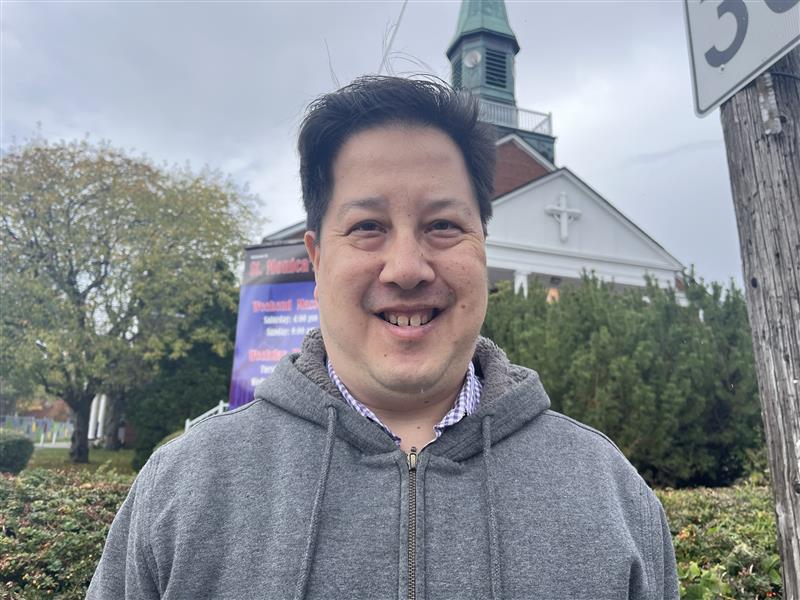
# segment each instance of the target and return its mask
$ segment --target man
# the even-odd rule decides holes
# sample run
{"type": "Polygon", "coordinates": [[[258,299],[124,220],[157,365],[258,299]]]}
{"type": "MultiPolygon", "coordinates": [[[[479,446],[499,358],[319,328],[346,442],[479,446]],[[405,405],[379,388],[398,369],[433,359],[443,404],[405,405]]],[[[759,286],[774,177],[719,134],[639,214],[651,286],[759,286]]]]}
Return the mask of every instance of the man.
{"type": "Polygon", "coordinates": [[[490,129],[478,121],[474,102],[437,83],[385,77],[364,78],[311,104],[300,134],[301,174],[308,224],[304,242],[315,269],[321,328],[307,336],[300,354],[285,358],[256,393],[256,401],[238,410],[206,420],[155,453],[139,475],[114,522],[89,592],[89,598],[199,598],[652,599],[678,598],[675,561],[664,514],[655,496],[617,449],[604,435],[547,409],[550,403],[535,372],[509,364],[501,350],[478,334],[488,305],[484,228],[490,217],[494,148],[490,129]]]}

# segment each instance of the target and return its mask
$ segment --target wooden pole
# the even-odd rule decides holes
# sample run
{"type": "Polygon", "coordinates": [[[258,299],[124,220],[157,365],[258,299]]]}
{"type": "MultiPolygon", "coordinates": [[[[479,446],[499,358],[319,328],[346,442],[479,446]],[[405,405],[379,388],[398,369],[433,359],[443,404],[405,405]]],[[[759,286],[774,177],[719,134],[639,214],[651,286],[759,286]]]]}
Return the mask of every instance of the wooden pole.
{"type": "Polygon", "coordinates": [[[776,512],[779,551],[782,563],[783,597],[787,600],[800,600],[800,48],[796,48],[720,107],[739,237],[749,316],[752,332],[763,419],[776,512]]]}

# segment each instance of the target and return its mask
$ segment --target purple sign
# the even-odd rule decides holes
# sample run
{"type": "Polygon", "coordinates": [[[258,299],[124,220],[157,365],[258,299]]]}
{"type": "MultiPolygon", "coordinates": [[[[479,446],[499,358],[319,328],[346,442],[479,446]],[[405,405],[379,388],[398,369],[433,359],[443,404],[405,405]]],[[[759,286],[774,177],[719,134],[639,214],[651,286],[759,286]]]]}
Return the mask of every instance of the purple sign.
{"type": "Polygon", "coordinates": [[[240,294],[229,408],[235,408],[253,400],[255,387],[272,373],[278,361],[288,353],[299,351],[303,338],[307,331],[319,326],[319,315],[314,293],[313,270],[302,243],[290,243],[286,245],[246,247],[244,275],[240,294]]]}

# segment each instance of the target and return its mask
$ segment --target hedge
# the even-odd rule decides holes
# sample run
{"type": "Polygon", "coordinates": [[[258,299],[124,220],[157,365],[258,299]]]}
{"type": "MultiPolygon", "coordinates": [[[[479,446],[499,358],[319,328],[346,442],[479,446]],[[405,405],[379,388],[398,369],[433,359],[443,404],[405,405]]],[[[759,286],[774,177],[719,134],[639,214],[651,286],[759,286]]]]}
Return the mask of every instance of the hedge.
{"type": "MultiPolygon", "coordinates": [[[[103,548],[104,540],[117,509],[126,496],[132,478],[111,472],[102,467],[94,473],[38,470],[24,471],[18,476],[0,475],[0,597],[27,599],[56,597],[67,600],[83,598],[103,548]]],[[[687,600],[760,600],[781,598],[780,576],[771,493],[769,487],[747,483],[730,488],[657,491],[669,518],[677,557],[682,597],[687,600]]]]}
{"type": "Polygon", "coordinates": [[[24,599],[55,598],[66,600],[83,599],[100,556],[108,529],[132,482],[131,475],[119,475],[101,466],[97,471],[79,470],[70,471],[37,469],[23,472],[18,476],[0,475],[0,597],[24,599]]]}
{"type": "Polygon", "coordinates": [[[727,488],[657,491],[669,519],[678,565],[682,599],[688,600],[756,600],[781,598],[780,560],[776,543],[775,516],[771,490],[768,486],[746,483],[727,488]]]}
{"type": "Polygon", "coordinates": [[[24,469],[34,451],[34,443],[25,435],[15,431],[4,429],[0,429],[0,472],[11,473],[17,474],[24,469]]]}

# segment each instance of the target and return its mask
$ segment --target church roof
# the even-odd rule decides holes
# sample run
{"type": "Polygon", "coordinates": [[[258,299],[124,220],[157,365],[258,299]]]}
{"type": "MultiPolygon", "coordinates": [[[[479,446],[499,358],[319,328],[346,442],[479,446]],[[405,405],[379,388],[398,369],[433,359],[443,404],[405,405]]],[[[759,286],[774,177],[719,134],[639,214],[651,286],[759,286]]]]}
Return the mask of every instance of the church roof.
{"type": "Polygon", "coordinates": [[[503,0],[462,0],[456,31],[453,39],[448,47],[447,54],[449,55],[461,38],[469,34],[484,32],[493,33],[513,40],[515,54],[519,50],[519,45],[515,35],[509,23],[505,5],[503,0]]]}
{"type": "MultiPolygon", "coordinates": [[[[603,196],[568,168],[560,167],[549,173],[536,179],[493,200],[493,208],[496,220],[501,206],[515,203],[532,217],[535,211],[531,204],[532,197],[540,197],[542,201],[551,202],[553,189],[565,189],[563,183],[571,184],[578,196],[587,199],[609,218],[603,220],[597,219],[590,228],[581,234],[581,243],[585,242],[589,248],[595,243],[590,240],[593,236],[615,247],[625,244],[625,238],[640,240],[650,251],[649,264],[644,252],[640,252],[636,259],[631,256],[613,258],[615,262],[625,262],[669,269],[677,273],[685,269],[684,265],[659,243],[603,196]],[[536,190],[546,191],[543,196],[536,190]]],[[[541,221],[515,214],[511,220],[515,224],[526,223],[526,237],[541,242],[544,236],[530,233],[530,223],[541,221]]],[[[492,232],[492,222],[490,222],[490,236],[498,238],[491,243],[505,243],[507,236],[500,232],[492,232]]],[[[579,255],[573,252],[574,256],[590,260],[593,253],[599,252],[606,253],[596,247],[579,255]]],[[[560,252],[568,255],[572,252],[565,246],[560,252]]]]}
{"type": "Polygon", "coordinates": [[[286,240],[302,240],[304,234],[306,230],[306,220],[305,219],[292,224],[265,236],[262,240],[262,243],[267,243],[286,240]]]}

